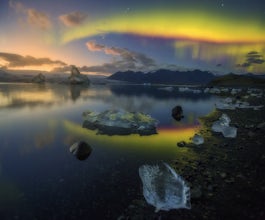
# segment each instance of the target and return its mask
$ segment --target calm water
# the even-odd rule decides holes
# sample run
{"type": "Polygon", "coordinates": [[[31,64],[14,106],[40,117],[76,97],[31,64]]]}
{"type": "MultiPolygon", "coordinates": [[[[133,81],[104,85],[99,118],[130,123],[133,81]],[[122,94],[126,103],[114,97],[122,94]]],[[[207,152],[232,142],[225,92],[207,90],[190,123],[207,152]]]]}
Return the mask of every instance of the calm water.
{"type": "MultiPolygon", "coordinates": [[[[197,118],[208,113],[213,109],[216,98],[205,94],[194,94],[162,91],[155,87],[133,86],[92,86],[87,88],[58,85],[4,84],[0,84],[0,219],[117,219],[126,207],[135,199],[143,198],[140,179],[138,175],[139,166],[146,163],[156,163],[162,161],[170,161],[191,153],[186,148],[177,148],[176,143],[182,140],[188,140],[198,130],[198,123],[197,118]],[[96,132],[82,128],[82,112],[87,110],[100,111],[110,109],[124,109],[130,111],[140,111],[146,113],[159,120],[158,135],[142,137],[137,135],[121,136],[96,135],[96,132]],[[84,161],[78,161],[69,151],[69,147],[77,140],[85,140],[92,146],[93,151],[90,157],[84,161]],[[180,123],[171,118],[171,109],[177,105],[182,105],[185,117],[180,123]]],[[[196,157],[195,153],[189,156],[196,157]]]]}

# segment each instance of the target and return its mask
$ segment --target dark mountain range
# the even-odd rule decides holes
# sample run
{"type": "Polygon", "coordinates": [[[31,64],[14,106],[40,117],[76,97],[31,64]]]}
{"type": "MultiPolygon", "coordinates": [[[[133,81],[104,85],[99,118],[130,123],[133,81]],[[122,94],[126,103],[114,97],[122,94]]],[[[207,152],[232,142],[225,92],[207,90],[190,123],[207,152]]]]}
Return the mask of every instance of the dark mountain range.
{"type": "Polygon", "coordinates": [[[183,72],[179,71],[176,71],[161,69],[154,72],[145,73],[141,72],[125,71],[127,72],[117,72],[112,75],[108,77],[109,78],[107,79],[124,81],[132,83],[137,83],[144,84],[142,83],[164,84],[206,84],[208,83],[216,77],[213,74],[206,71],[196,70],[183,72]]]}
{"type": "Polygon", "coordinates": [[[211,81],[208,85],[215,86],[265,86],[265,78],[260,77],[260,75],[249,74],[243,75],[238,75],[230,73],[230,74],[225,75],[223,76],[217,77],[211,81]]]}
{"type": "Polygon", "coordinates": [[[245,75],[258,78],[261,78],[265,79],[265,74],[258,74],[249,73],[245,74],[245,75]]]}

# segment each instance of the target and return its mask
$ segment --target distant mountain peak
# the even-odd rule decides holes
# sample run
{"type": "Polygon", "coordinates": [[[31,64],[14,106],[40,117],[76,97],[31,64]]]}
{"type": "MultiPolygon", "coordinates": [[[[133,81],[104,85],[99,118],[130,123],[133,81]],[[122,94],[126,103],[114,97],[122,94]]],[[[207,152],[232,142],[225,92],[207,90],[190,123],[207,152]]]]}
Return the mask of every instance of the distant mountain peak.
{"type": "Polygon", "coordinates": [[[132,83],[145,83],[166,84],[206,84],[216,77],[211,73],[207,71],[202,71],[197,69],[195,70],[178,71],[178,70],[159,69],[157,70],[146,73],[138,71],[138,72],[131,71],[117,72],[108,77],[110,79],[124,81],[132,83]]]}

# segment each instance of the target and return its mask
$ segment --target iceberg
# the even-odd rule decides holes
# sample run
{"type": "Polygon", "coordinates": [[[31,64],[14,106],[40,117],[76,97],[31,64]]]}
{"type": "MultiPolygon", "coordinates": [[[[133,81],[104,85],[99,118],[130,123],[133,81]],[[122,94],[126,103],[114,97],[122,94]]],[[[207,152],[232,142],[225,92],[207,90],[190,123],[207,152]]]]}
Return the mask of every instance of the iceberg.
{"type": "Polygon", "coordinates": [[[131,134],[148,135],[157,134],[156,128],[158,121],[153,118],[149,115],[139,112],[130,112],[123,110],[107,110],[101,113],[88,110],[89,111],[83,112],[83,116],[84,120],[83,123],[83,127],[92,130],[98,130],[98,134],[117,135],[127,135],[131,134]]]}
{"type": "Polygon", "coordinates": [[[161,164],[152,166],[153,165],[142,165],[139,169],[139,175],[143,184],[143,193],[144,197],[148,204],[152,205],[156,208],[155,212],[158,212],[159,210],[163,210],[167,211],[171,209],[175,209],[184,208],[189,209],[191,208],[190,199],[190,189],[182,178],[166,163],[161,164]]]}

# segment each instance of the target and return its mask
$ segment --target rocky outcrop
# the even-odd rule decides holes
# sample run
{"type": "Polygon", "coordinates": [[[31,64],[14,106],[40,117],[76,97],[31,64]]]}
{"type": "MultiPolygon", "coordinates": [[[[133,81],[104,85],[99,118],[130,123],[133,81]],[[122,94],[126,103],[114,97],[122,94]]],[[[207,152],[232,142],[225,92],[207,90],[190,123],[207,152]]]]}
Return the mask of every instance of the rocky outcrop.
{"type": "Polygon", "coordinates": [[[157,134],[156,127],[158,122],[150,116],[142,113],[136,112],[129,112],[122,110],[108,110],[101,113],[89,111],[83,113],[84,118],[83,127],[93,130],[98,130],[98,134],[117,135],[126,135],[133,134],[146,135],[157,134]]]}
{"type": "Polygon", "coordinates": [[[41,83],[39,84],[44,83],[45,83],[45,79],[46,80],[44,75],[41,73],[39,73],[39,74],[33,77],[32,80],[33,83],[41,83]]]}
{"type": "Polygon", "coordinates": [[[80,73],[77,67],[73,66],[72,65],[71,74],[68,79],[69,83],[74,85],[77,84],[90,84],[90,81],[87,76],[80,73]]]}

